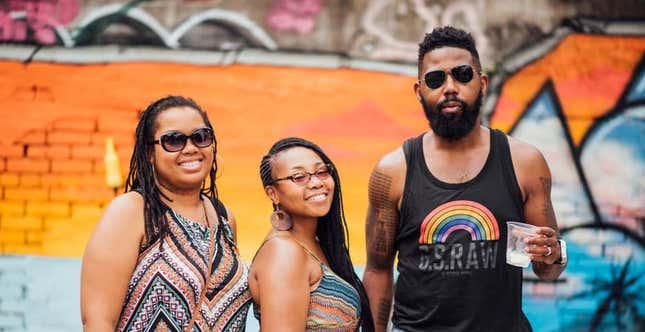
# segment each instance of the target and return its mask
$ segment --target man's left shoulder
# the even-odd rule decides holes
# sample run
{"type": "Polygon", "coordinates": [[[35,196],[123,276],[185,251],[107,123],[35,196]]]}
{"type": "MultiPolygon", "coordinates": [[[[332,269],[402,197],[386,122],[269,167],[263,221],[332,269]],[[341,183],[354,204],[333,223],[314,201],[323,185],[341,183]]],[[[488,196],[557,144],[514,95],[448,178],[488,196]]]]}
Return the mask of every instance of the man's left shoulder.
{"type": "Polygon", "coordinates": [[[535,165],[535,163],[545,163],[545,159],[542,153],[536,147],[531,144],[507,135],[509,146],[513,161],[517,166],[519,166],[527,164],[531,165],[535,165]]]}

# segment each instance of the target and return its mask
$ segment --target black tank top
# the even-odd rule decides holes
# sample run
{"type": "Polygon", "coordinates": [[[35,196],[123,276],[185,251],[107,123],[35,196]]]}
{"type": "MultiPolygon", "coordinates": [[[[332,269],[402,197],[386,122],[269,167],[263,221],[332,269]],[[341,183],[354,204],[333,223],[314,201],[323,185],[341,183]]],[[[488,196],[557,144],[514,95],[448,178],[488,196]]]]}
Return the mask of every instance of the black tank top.
{"type": "Polygon", "coordinates": [[[521,193],[514,172],[507,137],[502,132],[490,129],[490,151],[484,166],[478,175],[465,183],[454,184],[442,182],[431,174],[426,164],[422,146],[423,135],[407,140],[403,145],[407,166],[407,170],[397,238],[399,276],[395,286],[394,325],[406,331],[531,331],[531,327],[521,308],[522,284],[522,269],[506,264],[505,258],[507,230],[506,221],[523,221],[523,207],[521,193]]]}

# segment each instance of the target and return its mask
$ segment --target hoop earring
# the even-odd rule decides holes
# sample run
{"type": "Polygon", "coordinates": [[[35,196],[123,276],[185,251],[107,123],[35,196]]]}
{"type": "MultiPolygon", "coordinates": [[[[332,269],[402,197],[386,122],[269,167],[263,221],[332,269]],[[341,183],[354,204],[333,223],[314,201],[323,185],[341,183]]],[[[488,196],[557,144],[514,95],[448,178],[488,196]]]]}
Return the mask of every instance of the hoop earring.
{"type": "Polygon", "coordinates": [[[280,209],[280,207],[277,203],[274,208],[276,208],[271,215],[270,219],[272,226],[275,230],[282,231],[286,231],[291,229],[293,225],[290,215],[284,211],[280,209]]]}

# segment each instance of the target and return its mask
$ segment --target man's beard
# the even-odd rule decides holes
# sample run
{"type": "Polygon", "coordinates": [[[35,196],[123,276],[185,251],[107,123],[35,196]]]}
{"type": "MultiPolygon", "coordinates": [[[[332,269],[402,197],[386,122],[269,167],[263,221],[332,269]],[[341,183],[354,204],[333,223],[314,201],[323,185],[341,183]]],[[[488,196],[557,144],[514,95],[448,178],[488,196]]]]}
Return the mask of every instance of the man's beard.
{"type": "Polygon", "coordinates": [[[433,131],[436,135],[449,140],[457,140],[463,137],[472,131],[479,115],[483,97],[482,91],[480,90],[478,98],[472,106],[469,105],[464,101],[453,95],[449,95],[445,100],[439,103],[433,108],[429,106],[423,97],[420,100],[426,116],[433,131]],[[449,102],[457,102],[461,104],[462,111],[446,115],[441,110],[444,105],[449,102]]]}

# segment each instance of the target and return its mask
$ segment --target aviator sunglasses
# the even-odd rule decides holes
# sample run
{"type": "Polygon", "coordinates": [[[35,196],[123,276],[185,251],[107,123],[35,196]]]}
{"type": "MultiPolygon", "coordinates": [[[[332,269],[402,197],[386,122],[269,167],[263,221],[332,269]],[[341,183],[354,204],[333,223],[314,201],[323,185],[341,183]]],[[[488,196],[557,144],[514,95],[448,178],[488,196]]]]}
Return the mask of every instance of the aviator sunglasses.
{"type": "Polygon", "coordinates": [[[185,135],[184,133],[177,131],[172,131],[162,134],[159,139],[152,142],[155,144],[160,144],[165,151],[170,152],[177,152],[183,150],[186,145],[188,138],[197,148],[204,148],[213,144],[214,138],[212,130],[209,128],[200,128],[195,130],[189,135],[185,135]]]}
{"type": "Polygon", "coordinates": [[[308,183],[312,176],[316,176],[320,181],[326,180],[331,174],[333,167],[331,164],[325,164],[311,173],[304,171],[298,171],[298,172],[286,177],[274,179],[272,183],[285,180],[290,180],[296,184],[302,186],[308,183]]]}
{"type": "MultiPolygon", "coordinates": [[[[445,82],[447,78],[447,73],[443,70],[436,70],[427,72],[422,80],[431,89],[436,89],[442,86],[445,82]]],[[[473,68],[469,65],[461,65],[459,66],[453,67],[450,71],[451,76],[457,81],[463,84],[465,84],[471,81],[474,73],[473,68]]]]}

